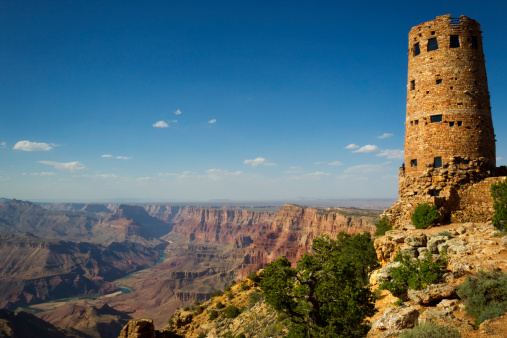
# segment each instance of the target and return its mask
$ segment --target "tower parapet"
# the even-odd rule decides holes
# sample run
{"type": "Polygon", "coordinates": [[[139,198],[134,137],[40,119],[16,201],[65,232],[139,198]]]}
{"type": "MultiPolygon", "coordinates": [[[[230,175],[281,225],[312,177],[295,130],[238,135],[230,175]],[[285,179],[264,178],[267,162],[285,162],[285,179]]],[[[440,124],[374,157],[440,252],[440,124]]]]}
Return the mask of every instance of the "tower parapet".
{"type": "Polygon", "coordinates": [[[500,175],[506,175],[506,167],[496,168],[495,137],[493,127],[480,24],[466,16],[452,18],[448,14],[413,27],[409,33],[407,100],[405,131],[405,162],[399,173],[399,201],[385,213],[396,226],[410,221],[410,216],[417,205],[429,202],[439,207],[442,221],[486,221],[492,208],[492,201],[489,195],[489,185],[483,182],[493,182],[503,179],[500,175]],[[480,207],[467,205],[477,194],[488,195],[480,207]],[[481,187],[480,193],[475,186],[481,187]]]}

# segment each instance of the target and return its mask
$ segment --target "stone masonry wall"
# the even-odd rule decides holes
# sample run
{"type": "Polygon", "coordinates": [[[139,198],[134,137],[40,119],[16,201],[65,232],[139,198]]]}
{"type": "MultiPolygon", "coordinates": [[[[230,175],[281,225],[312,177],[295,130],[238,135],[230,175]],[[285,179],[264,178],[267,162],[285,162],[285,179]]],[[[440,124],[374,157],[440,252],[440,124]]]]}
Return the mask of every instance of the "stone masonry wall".
{"type": "MultiPolygon", "coordinates": [[[[495,139],[491,117],[491,109],[483,51],[480,24],[465,16],[451,20],[450,15],[445,15],[411,28],[409,35],[409,52],[405,143],[405,157],[406,175],[416,177],[426,170],[426,164],[433,164],[436,157],[440,157],[443,163],[449,162],[451,157],[466,162],[482,157],[486,168],[492,170],[496,167],[495,139]],[[427,51],[430,39],[436,39],[439,49],[427,51]],[[451,49],[451,39],[457,39],[459,46],[451,49]],[[415,53],[418,45],[419,54],[415,53]]],[[[454,165],[462,165],[455,161],[454,165]]]]}

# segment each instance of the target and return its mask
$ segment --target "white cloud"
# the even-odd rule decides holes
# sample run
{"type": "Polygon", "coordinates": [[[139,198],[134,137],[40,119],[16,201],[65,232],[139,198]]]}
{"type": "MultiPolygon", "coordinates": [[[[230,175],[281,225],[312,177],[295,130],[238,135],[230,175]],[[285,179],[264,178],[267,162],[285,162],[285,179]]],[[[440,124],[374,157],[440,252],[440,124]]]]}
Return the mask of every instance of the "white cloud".
{"type": "Polygon", "coordinates": [[[140,182],[144,181],[148,181],[152,179],[151,177],[139,177],[138,176],[137,181],[142,181],[140,182]]]}
{"type": "Polygon", "coordinates": [[[304,176],[315,180],[319,180],[323,177],[325,176],[329,176],[331,174],[324,172],[315,172],[313,173],[309,173],[304,175],[304,176]]]}
{"type": "Polygon", "coordinates": [[[350,149],[348,150],[355,149],[359,148],[359,146],[355,144],[350,144],[345,147],[343,148],[346,149],[350,149]]]}
{"type": "Polygon", "coordinates": [[[227,170],[219,169],[209,169],[205,171],[208,177],[208,178],[214,181],[217,181],[227,177],[235,176],[239,176],[243,173],[240,171],[231,172],[227,170]]]}
{"type": "Polygon", "coordinates": [[[76,161],[72,162],[64,163],[65,162],[45,161],[38,161],[38,163],[49,165],[53,166],[56,169],[61,171],[74,172],[82,171],[83,170],[87,168],[81,163],[76,161]]]}
{"type": "Polygon", "coordinates": [[[259,157],[258,158],[251,160],[244,160],[244,163],[252,166],[253,167],[260,166],[258,165],[272,166],[276,166],[276,164],[274,163],[268,162],[265,158],[259,157]]]}
{"type": "Polygon", "coordinates": [[[496,160],[498,161],[503,160],[503,157],[497,157],[496,160]]]}
{"type": "Polygon", "coordinates": [[[380,136],[378,136],[379,139],[383,139],[388,138],[394,136],[394,134],[390,133],[384,133],[380,136]]]}
{"type": "Polygon", "coordinates": [[[134,157],[118,156],[114,156],[109,154],[105,154],[100,156],[103,158],[110,158],[126,160],[132,159],[134,157]]]}
{"type": "Polygon", "coordinates": [[[328,165],[333,166],[339,166],[343,165],[343,163],[339,161],[336,161],[328,163],[328,165]]]}
{"type": "Polygon", "coordinates": [[[383,162],[385,163],[377,164],[370,164],[353,166],[348,168],[344,170],[344,173],[373,173],[378,172],[384,169],[387,165],[391,163],[392,162],[383,162]]]}
{"type": "Polygon", "coordinates": [[[213,124],[216,123],[217,120],[216,119],[212,119],[208,121],[209,124],[213,124]]]}
{"type": "Polygon", "coordinates": [[[14,150],[31,151],[48,151],[52,149],[53,149],[54,145],[53,144],[43,143],[33,142],[25,140],[24,141],[20,141],[15,144],[13,148],[14,150]]]}
{"type": "Polygon", "coordinates": [[[81,177],[92,178],[108,179],[109,178],[117,178],[119,177],[115,174],[97,174],[95,175],[81,175],[81,177]]]}
{"type": "Polygon", "coordinates": [[[53,172],[39,172],[41,173],[34,172],[36,173],[31,173],[29,174],[25,173],[21,174],[24,176],[28,175],[33,176],[52,176],[56,174],[53,172]]]}
{"type": "Polygon", "coordinates": [[[183,113],[178,109],[178,111],[177,109],[174,113],[175,115],[179,115],[183,113]]]}
{"type": "Polygon", "coordinates": [[[389,159],[403,159],[404,157],[404,151],[399,149],[383,149],[385,150],[380,150],[380,154],[379,152],[376,156],[381,157],[385,157],[389,159]]]}
{"type": "Polygon", "coordinates": [[[158,128],[168,128],[169,126],[169,124],[164,121],[159,121],[155,123],[151,126],[158,128]]]}
{"type": "Polygon", "coordinates": [[[6,146],[6,142],[1,142],[0,144],[0,148],[5,148],[6,146]]]}
{"type": "Polygon", "coordinates": [[[158,173],[158,176],[161,177],[177,176],[180,174],[174,173],[158,173]]]}
{"type": "Polygon", "coordinates": [[[375,152],[381,150],[375,145],[366,145],[358,149],[353,151],[355,153],[368,153],[375,152]]]}

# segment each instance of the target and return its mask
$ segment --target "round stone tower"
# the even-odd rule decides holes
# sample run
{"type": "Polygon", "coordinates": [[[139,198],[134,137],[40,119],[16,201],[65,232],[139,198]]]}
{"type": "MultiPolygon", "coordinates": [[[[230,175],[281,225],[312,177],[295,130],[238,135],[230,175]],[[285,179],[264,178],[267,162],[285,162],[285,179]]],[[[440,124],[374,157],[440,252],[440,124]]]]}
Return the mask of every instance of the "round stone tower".
{"type": "Polygon", "coordinates": [[[416,178],[429,169],[452,166],[458,170],[462,167],[469,167],[473,161],[475,169],[486,172],[496,168],[495,139],[492,122],[490,102],[482,43],[480,24],[468,17],[452,18],[448,14],[413,27],[409,34],[409,52],[405,144],[405,178],[416,178]]]}

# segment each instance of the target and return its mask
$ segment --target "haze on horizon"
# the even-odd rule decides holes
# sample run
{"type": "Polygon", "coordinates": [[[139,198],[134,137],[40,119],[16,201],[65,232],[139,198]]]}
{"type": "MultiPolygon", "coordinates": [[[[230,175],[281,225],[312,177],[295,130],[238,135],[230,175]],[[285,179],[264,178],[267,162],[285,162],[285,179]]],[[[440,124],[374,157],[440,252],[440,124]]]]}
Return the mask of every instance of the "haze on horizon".
{"type": "Polygon", "coordinates": [[[408,32],[411,27],[444,14],[465,15],[481,23],[499,166],[507,164],[507,80],[504,14],[507,3],[448,0],[420,3],[364,1],[360,3],[341,3],[334,1],[275,3],[208,1],[129,3],[121,1],[4,1],[0,2],[0,75],[0,197],[34,200],[86,201],[125,200],[155,201],[270,200],[369,198],[396,198],[398,185],[397,172],[403,161],[408,32]]]}

